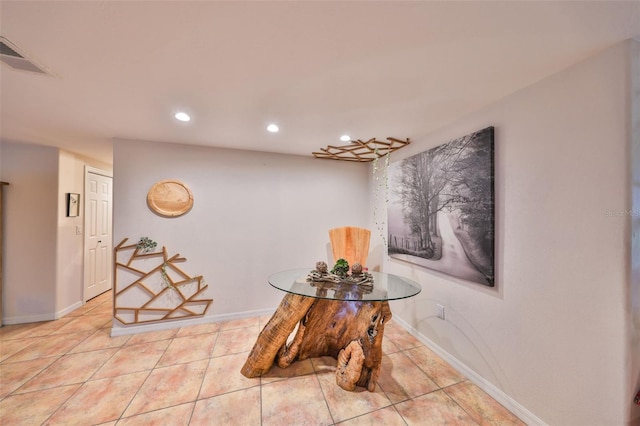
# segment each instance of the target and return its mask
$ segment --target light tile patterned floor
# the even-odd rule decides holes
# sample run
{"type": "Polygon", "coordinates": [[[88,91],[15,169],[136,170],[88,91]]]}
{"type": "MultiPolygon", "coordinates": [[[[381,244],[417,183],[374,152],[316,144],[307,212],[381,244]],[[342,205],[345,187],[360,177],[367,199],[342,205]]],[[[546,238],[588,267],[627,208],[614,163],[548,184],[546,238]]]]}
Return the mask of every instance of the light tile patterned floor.
{"type": "Polygon", "coordinates": [[[108,336],[111,323],[111,292],[98,297],[62,319],[42,323],[6,326],[0,329],[0,421],[1,425],[237,425],[241,426],[298,425],[523,425],[517,418],[391,320],[385,329],[383,368],[375,393],[358,388],[356,392],[347,392],[336,386],[334,373],[336,361],[331,358],[318,358],[296,363],[284,370],[274,367],[265,377],[249,379],[240,374],[240,370],[261,329],[269,318],[262,317],[112,338],[108,336]]]}

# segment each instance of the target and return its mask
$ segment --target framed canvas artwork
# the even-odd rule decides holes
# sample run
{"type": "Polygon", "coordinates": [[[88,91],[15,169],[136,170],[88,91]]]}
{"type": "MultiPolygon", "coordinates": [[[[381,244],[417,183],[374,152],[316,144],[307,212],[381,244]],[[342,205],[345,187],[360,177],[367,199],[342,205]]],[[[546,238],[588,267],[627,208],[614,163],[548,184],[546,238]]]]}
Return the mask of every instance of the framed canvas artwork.
{"type": "Polygon", "coordinates": [[[79,216],[80,194],[76,193],[67,193],[67,217],[75,217],[79,216]]]}
{"type": "Polygon", "coordinates": [[[494,265],[494,127],[488,127],[390,165],[389,169],[388,238],[388,252],[390,257],[408,262],[468,281],[494,287],[495,278],[494,265]]]}

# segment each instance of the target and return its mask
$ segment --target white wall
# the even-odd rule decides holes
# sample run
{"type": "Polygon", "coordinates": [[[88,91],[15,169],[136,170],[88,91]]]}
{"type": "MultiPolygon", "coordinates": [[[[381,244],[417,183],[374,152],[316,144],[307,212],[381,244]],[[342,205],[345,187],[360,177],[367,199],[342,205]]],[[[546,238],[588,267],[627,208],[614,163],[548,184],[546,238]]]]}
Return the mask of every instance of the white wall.
{"type": "MultiPolygon", "coordinates": [[[[206,316],[241,315],[257,311],[274,309],[284,296],[266,283],[268,276],[278,271],[299,267],[313,267],[318,260],[328,260],[328,229],[341,226],[366,226],[371,204],[367,188],[370,168],[365,165],[295,156],[170,144],[158,144],[135,141],[116,141],[114,148],[114,246],[127,237],[131,244],[146,236],[167,247],[169,253],[179,253],[188,260],[180,267],[189,274],[202,274],[209,287],[207,296],[215,299],[206,316]],[[182,217],[166,218],[154,214],[146,205],[147,192],[155,182],[166,179],[177,179],[188,185],[194,194],[194,207],[182,217]]],[[[113,333],[121,333],[123,327],[115,320],[113,333]]]]}
{"type": "Polygon", "coordinates": [[[4,245],[3,256],[4,267],[3,294],[3,323],[8,324],[53,319],[56,304],[55,293],[56,271],[56,242],[58,195],[58,150],[34,145],[18,144],[2,142],[1,146],[2,180],[11,183],[5,189],[3,211],[5,215],[3,240],[4,245]]]}
{"type": "MultiPolygon", "coordinates": [[[[431,134],[413,136],[414,143],[396,156],[395,161],[488,126],[496,126],[496,225],[497,287],[491,288],[465,282],[386,258],[383,270],[417,279],[424,289],[419,296],[392,304],[394,315],[534,414],[549,425],[600,425],[624,424],[639,415],[632,406],[631,388],[638,383],[638,356],[637,329],[635,351],[630,346],[629,330],[630,256],[629,215],[610,214],[630,209],[629,149],[630,145],[631,51],[638,48],[628,41],[516,93],[487,108],[431,134]],[[445,305],[446,321],[436,318],[436,304],[445,305]]],[[[637,269],[633,288],[638,292],[637,269]]]]}
{"type": "MultiPolygon", "coordinates": [[[[66,202],[61,202],[58,206],[57,249],[58,258],[57,281],[59,287],[56,292],[56,312],[82,303],[82,286],[83,274],[83,234],[77,235],[75,227],[83,228],[84,214],[74,217],[66,217],[66,202]]],[[[72,193],[83,194],[84,181],[83,177],[82,164],[73,154],[61,151],[59,157],[59,170],[58,199],[66,201],[66,193],[72,193]]]]}

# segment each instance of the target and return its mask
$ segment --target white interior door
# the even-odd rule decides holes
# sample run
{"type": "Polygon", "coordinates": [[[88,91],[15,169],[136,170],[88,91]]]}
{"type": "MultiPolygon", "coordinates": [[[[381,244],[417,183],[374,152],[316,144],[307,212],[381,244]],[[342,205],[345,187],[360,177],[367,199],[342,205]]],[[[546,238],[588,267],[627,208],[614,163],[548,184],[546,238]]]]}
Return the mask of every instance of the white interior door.
{"type": "Polygon", "coordinates": [[[85,197],[84,209],[85,213],[84,240],[84,302],[112,288],[112,177],[101,171],[87,167],[85,171],[85,197]]]}

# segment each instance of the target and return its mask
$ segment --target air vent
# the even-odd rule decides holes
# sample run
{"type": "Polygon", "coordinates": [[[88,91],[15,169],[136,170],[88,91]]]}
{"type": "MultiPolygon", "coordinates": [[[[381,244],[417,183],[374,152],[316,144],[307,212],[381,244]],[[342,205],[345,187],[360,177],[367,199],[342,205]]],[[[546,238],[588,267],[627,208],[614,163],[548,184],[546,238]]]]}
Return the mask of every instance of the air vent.
{"type": "Polygon", "coordinates": [[[5,39],[1,39],[0,44],[0,54],[3,55],[16,57],[20,58],[24,58],[22,56],[9,46],[4,40],[5,39]]]}
{"type": "Polygon", "coordinates": [[[4,37],[0,37],[0,61],[15,69],[19,70],[44,74],[49,74],[43,67],[37,65],[31,60],[27,59],[26,55],[17,48],[17,47],[4,37]]]}

